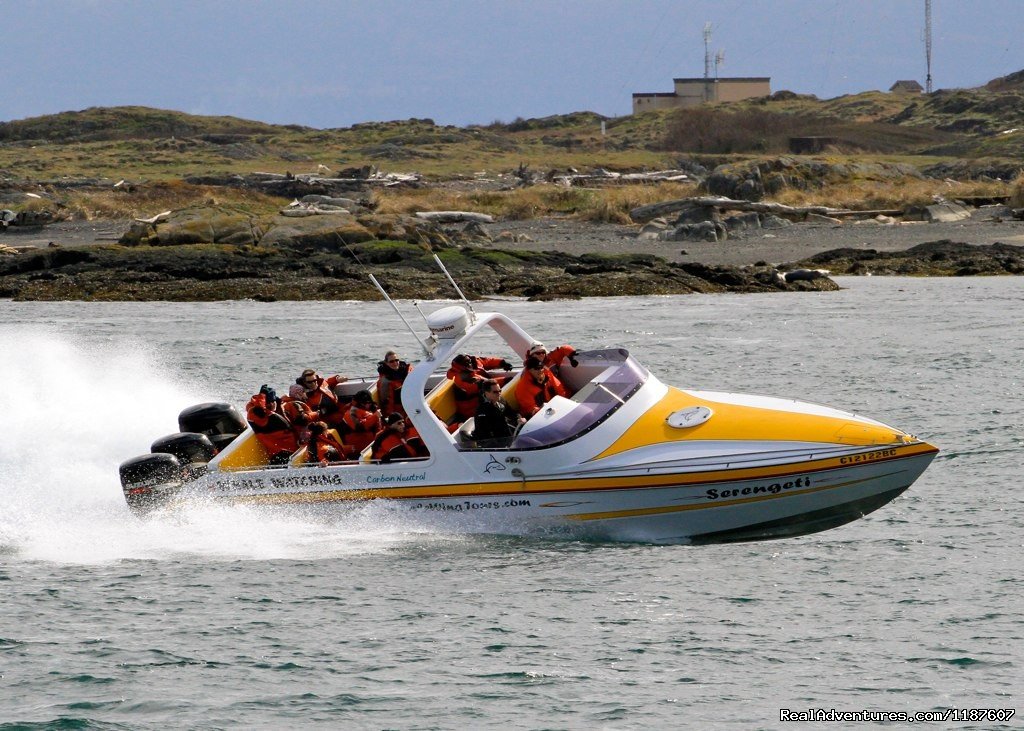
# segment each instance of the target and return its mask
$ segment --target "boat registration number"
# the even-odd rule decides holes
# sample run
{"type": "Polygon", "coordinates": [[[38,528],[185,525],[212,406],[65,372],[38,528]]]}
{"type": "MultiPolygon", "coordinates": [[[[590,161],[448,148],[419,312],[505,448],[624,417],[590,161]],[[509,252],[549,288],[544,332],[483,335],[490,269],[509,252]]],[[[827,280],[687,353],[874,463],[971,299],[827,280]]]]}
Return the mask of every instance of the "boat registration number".
{"type": "Polygon", "coordinates": [[[896,449],[886,449],[843,457],[840,458],[840,464],[854,464],[882,459],[896,455],[896,449]]]}

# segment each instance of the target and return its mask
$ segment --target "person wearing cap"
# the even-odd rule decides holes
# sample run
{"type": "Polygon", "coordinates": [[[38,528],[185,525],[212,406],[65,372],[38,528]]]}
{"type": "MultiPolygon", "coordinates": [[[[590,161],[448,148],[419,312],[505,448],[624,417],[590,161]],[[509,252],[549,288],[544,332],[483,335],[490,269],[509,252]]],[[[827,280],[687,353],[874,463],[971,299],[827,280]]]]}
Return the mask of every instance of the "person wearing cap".
{"type": "Polygon", "coordinates": [[[486,379],[480,385],[480,401],[474,419],[474,429],[472,437],[481,446],[507,446],[515,432],[526,420],[501,398],[501,387],[495,379],[486,379]]]}
{"type": "Polygon", "coordinates": [[[385,417],[385,426],[376,436],[372,443],[371,452],[372,459],[385,463],[393,461],[428,456],[426,448],[414,427],[408,424],[405,417],[396,411],[385,417]]]}
{"type": "Polygon", "coordinates": [[[307,447],[309,460],[324,466],[331,462],[336,462],[352,458],[354,453],[350,446],[336,438],[325,421],[316,421],[309,425],[310,438],[307,447]]]}
{"type": "Polygon", "coordinates": [[[382,361],[378,362],[377,396],[381,411],[389,414],[395,412],[405,415],[405,411],[401,401],[401,392],[404,381],[412,369],[410,364],[400,359],[396,351],[388,351],[382,361]]]}
{"type": "MultiPolygon", "coordinates": [[[[514,366],[506,360],[495,357],[483,357],[464,354],[458,354],[453,360],[451,366],[447,372],[447,378],[452,379],[454,383],[454,392],[457,416],[458,421],[464,421],[474,416],[479,399],[480,385],[483,381],[489,378],[488,370],[500,368],[510,372],[514,366]]],[[[495,379],[503,384],[506,378],[495,379]]]]}
{"type": "Polygon", "coordinates": [[[518,404],[519,412],[522,416],[528,419],[536,413],[550,400],[556,395],[568,398],[570,394],[562,383],[549,368],[545,366],[542,360],[535,356],[531,356],[526,359],[524,371],[515,386],[515,397],[518,404]]]}
{"type": "Polygon", "coordinates": [[[254,433],[257,440],[266,450],[270,459],[270,464],[283,464],[287,462],[291,454],[298,449],[298,443],[290,422],[278,410],[278,400],[273,388],[263,385],[258,393],[251,397],[246,407],[247,420],[254,433]]]}
{"type": "Polygon", "coordinates": [[[538,341],[534,341],[526,351],[524,361],[532,356],[538,358],[543,362],[544,366],[555,371],[567,358],[573,367],[579,366],[576,358],[577,352],[573,347],[567,344],[560,346],[549,352],[546,348],[544,344],[538,341]]]}
{"type": "Polygon", "coordinates": [[[356,452],[362,452],[374,439],[383,426],[381,415],[371,394],[368,390],[362,390],[356,393],[349,407],[344,410],[344,422],[346,426],[346,440],[356,452]]]}

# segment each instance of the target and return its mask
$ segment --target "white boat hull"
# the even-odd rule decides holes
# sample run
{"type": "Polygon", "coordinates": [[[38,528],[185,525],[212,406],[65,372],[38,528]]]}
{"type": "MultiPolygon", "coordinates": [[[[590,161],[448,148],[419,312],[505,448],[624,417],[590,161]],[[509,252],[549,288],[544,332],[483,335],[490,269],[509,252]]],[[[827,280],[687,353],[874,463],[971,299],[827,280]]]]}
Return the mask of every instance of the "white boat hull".
{"type": "Polygon", "coordinates": [[[769,466],[653,474],[642,478],[634,475],[570,476],[539,480],[493,481],[460,485],[425,485],[427,470],[409,464],[388,474],[378,466],[350,468],[346,482],[328,490],[320,486],[333,480],[328,470],[312,467],[303,474],[206,476],[177,490],[176,500],[211,500],[216,502],[289,509],[328,520],[374,502],[419,526],[459,532],[573,537],[599,540],[700,544],[775,539],[802,535],[836,527],[866,515],[896,498],[918,478],[937,453],[930,445],[920,443],[817,460],[769,466]],[[886,456],[845,465],[841,462],[875,454],[886,456]]]}

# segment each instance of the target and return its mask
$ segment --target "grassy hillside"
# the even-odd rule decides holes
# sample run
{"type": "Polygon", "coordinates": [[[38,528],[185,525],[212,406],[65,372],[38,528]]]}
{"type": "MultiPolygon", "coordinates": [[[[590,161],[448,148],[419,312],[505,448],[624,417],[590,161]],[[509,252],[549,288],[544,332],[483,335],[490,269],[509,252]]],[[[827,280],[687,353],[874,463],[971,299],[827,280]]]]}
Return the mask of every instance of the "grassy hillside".
{"type": "Polygon", "coordinates": [[[826,100],[785,92],[742,102],[608,119],[589,111],[465,128],[437,125],[428,119],[358,124],[348,128],[326,129],[274,125],[231,117],[208,117],[142,107],[97,108],[0,123],[0,176],[15,180],[44,180],[64,177],[167,180],[198,174],[270,171],[313,172],[322,164],[333,170],[366,165],[401,171],[414,170],[429,177],[446,178],[513,169],[522,164],[541,169],[602,167],[619,170],[675,166],[681,156],[745,156],[786,153],[790,136],[823,136],[837,139],[832,154],[879,156],[888,159],[922,156],[946,159],[988,156],[1024,159],[1024,71],[973,89],[939,91],[927,96],[869,92],[826,100]]]}
{"type": "MultiPolygon", "coordinates": [[[[971,179],[1001,177],[1024,165],[1024,70],[974,89],[944,90],[928,95],[901,95],[875,91],[825,100],[784,91],[762,98],[614,118],[583,112],[465,127],[438,125],[428,119],[365,123],[334,129],[274,125],[231,117],[210,117],[142,107],[95,108],[0,123],[0,187],[43,186],[55,201],[13,205],[54,205],[76,217],[150,214],[166,208],[210,200],[273,210],[281,201],[247,191],[182,184],[182,178],[266,171],[297,174],[369,166],[392,172],[418,172],[429,181],[473,180],[480,172],[489,177],[525,166],[537,171],[602,168],[623,171],[675,168],[685,161],[711,166],[788,154],[790,137],[831,137],[835,142],[815,159],[830,163],[867,162],[906,162],[920,168],[939,165],[937,178],[971,179]],[[109,186],[122,178],[137,184],[130,195],[109,186]],[[86,194],[68,185],[90,181],[101,183],[86,194]]],[[[426,191],[390,191],[377,194],[381,209],[400,212],[424,208],[472,206],[511,218],[554,212],[604,220],[623,220],[630,206],[667,196],[687,194],[688,189],[644,186],[602,191],[571,190],[460,193],[456,185],[426,191]]],[[[789,202],[823,204],[838,201],[870,207],[922,200],[949,190],[933,190],[934,183],[905,181],[860,189],[849,180],[844,191],[828,187],[786,190],[789,202]]],[[[980,188],[957,189],[961,195],[997,195],[1003,183],[980,188]]]]}

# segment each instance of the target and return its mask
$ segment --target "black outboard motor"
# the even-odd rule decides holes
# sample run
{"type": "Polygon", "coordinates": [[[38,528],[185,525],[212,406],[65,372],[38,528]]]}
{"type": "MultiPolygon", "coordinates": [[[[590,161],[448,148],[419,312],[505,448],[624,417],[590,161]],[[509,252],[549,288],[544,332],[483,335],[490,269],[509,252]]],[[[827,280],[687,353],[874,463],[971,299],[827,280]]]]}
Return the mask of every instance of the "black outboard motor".
{"type": "Polygon", "coordinates": [[[157,439],[151,446],[151,453],[164,453],[174,455],[182,465],[203,464],[207,463],[216,455],[218,450],[207,435],[199,433],[176,433],[157,439]]]}
{"type": "Polygon", "coordinates": [[[132,458],[120,464],[119,470],[122,487],[129,508],[137,515],[143,515],[166,504],[181,486],[184,472],[181,462],[173,454],[155,453],[132,458]]]}
{"type": "Polygon", "coordinates": [[[234,407],[226,403],[215,403],[200,404],[186,408],[179,414],[178,421],[180,431],[184,433],[193,432],[206,435],[218,451],[230,444],[236,437],[247,429],[248,425],[246,421],[234,407]]]}

